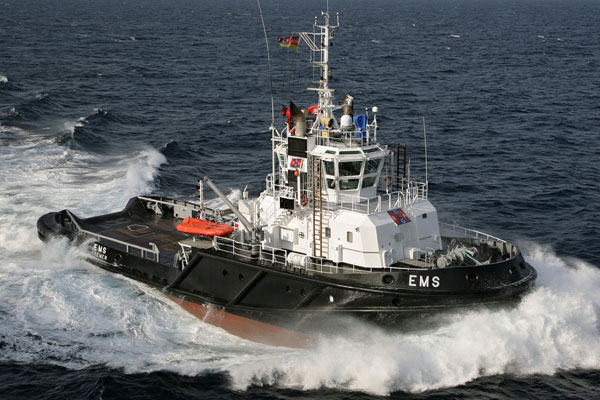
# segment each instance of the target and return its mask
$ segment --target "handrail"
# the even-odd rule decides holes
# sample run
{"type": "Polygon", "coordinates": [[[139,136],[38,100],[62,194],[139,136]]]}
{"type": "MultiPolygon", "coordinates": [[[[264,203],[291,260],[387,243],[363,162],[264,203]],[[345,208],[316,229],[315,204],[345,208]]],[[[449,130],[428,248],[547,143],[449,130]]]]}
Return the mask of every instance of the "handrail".
{"type": "Polygon", "coordinates": [[[264,262],[268,262],[275,266],[283,268],[296,267],[307,271],[326,274],[338,273],[341,271],[348,271],[354,273],[380,273],[385,271],[410,270],[408,267],[366,267],[353,264],[336,262],[320,257],[312,257],[306,256],[303,264],[291,263],[288,259],[289,250],[258,244],[253,245],[236,241],[234,239],[223,237],[215,237],[215,250],[222,251],[240,257],[247,259],[257,259],[264,262]],[[278,252],[283,254],[277,254],[278,252]]]}
{"type": "Polygon", "coordinates": [[[160,262],[160,251],[155,243],[150,242],[151,248],[146,248],[116,239],[87,230],[83,229],[77,221],[75,216],[67,209],[66,212],[77,229],[80,232],[86,235],[93,236],[97,238],[97,240],[103,239],[107,241],[112,242],[123,245],[126,249],[126,253],[130,254],[129,253],[129,248],[134,248],[140,251],[142,258],[146,258],[146,253],[150,253],[154,255],[154,261],[160,262]]]}
{"type": "MultiPolygon", "coordinates": [[[[498,241],[503,243],[507,243],[506,241],[497,237],[475,230],[467,228],[454,224],[445,223],[439,221],[440,231],[443,235],[443,229],[451,230],[451,233],[455,233],[459,231],[464,235],[459,237],[469,238],[482,239],[490,241],[498,241]]],[[[445,233],[450,233],[449,231],[445,233]]]]}
{"type": "Polygon", "coordinates": [[[167,199],[171,201],[164,200],[164,198],[160,196],[160,200],[158,199],[147,197],[141,196],[137,196],[137,198],[144,201],[153,202],[158,204],[173,205],[183,205],[181,204],[182,202],[184,206],[190,206],[194,208],[201,209],[203,209],[201,205],[183,200],[171,199],[167,199]]]}

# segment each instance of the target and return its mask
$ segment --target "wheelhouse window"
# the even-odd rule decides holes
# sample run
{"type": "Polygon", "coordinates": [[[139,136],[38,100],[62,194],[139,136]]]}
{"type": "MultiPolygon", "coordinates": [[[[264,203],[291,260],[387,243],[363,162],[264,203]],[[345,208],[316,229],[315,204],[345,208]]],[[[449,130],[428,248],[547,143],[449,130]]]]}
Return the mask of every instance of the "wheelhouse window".
{"type": "Polygon", "coordinates": [[[365,175],[369,174],[373,174],[378,172],[382,159],[380,158],[376,158],[378,159],[372,159],[368,160],[365,169],[365,175]]]}
{"type": "Polygon", "coordinates": [[[335,179],[327,179],[327,187],[330,189],[335,189],[335,183],[336,183],[335,179]]]}
{"type": "Polygon", "coordinates": [[[370,177],[365,177],[363,180],[362,188],[370,187],[374,186],[376,181],[377,176],[368,176],[370,177]]]}
{"type": "Polygon", "coordinates": [[[331,176],[335,175],[334,161],[323,161],[324,165],[325,174],[327,175],[331,175],[331,176]]]}
{"type": "Polygon", "coordinates": [[[348,161],[346,162],[340,162],[339,165],[339,175],[340,177],[345,176],[351,176],[360,175],[361,173],[362,165],[362,161],[348,161]]]}
{"type": "Polygon", "coordinates": [[[340,190],[354,190],[358,188],[359,183],[360,179],[340,179],[339,183],[340,187],[340,190]]]}

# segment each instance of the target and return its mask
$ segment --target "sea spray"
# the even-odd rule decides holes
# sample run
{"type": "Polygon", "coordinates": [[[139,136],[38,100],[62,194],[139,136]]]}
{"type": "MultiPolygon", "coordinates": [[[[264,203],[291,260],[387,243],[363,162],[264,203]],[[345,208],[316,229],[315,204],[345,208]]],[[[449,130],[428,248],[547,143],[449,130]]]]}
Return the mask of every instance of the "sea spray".
{"type": "Polygon", "coordinates": [[[428,331],[405,334],[395,334],[371,329],[363,329],[357,321],[357,329],[362,329],[364,336],[359,340],[342,333],[323,339],[317,349],[278,357],[267,356],[261,357],[251,364],[231,366],[230,371],[232,385],[238,389],[264,384],[304,389],[317,389],[323,387],[356,390],[382,395],[397,391],[420,392],[432,389],[460,385],[480,377],[498,374],[551,374],[561,369],[600,368],[600,337],[598,327],[600,300],[600,270],[579,260],[566,261],[536,245],[530,252],[529,259],[541,276],[539,287],[525,297],[519,305],[511,309],[474,311],[456,314],[453,322],[428,331]]]}
{"type": "Polygon", "coordinates": [[[128,166],[126,176],[126,187],[127,189],[125,193],[129,196],[144,194],[148,194],[153,189],[153,181],[159,167],[163,164],[167,163],[167,159],[163,154],[156,150],[151,148],[147,148],[139,153],[139,155],[132,162],[128,162],[128,166]]]}

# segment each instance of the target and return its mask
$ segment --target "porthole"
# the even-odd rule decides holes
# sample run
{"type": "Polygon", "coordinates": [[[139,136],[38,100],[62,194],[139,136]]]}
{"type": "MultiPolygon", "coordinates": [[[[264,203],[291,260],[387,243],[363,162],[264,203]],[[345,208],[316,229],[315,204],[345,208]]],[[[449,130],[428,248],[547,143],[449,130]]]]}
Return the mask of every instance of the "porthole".
{"type": "Polygon", "coordinates": [[[285,287],[285,289],[286,293],[291,294],[292,290],[290,286],[289,285],[285,287]]]}
{"type": "Polygon", "coordinates": [[[229,274],[228,270],[223,269],[225,270],[222,271],[222,275],[225,277],[227,277],[229,274]]]}
{"type": "Polygon", "coordinates": [[[238,278],[240,281],[244,281],[245,277],[244,274],[240,273],[238,276],[238,278]]]}
{"type": "Polygon", "coordinates": [[[387,274],[382,277],[382,282],[387,285],[389,285],[393,283],[394,281],[394,277],[391,275],[387,274]]]}
{"type": "Polygon", "coordinates": [[[122,260],[122,255],[120,254],[116,254],[114,260],[116,261],[114,262],[120,263],[122,260]]]}
{"type": "Polygon", "coordinates": [[[470,272],[466,275],[466,279],[470,282],[472,283],[477,281],[479,279],[478,275],[472,272],[470,272]]]}

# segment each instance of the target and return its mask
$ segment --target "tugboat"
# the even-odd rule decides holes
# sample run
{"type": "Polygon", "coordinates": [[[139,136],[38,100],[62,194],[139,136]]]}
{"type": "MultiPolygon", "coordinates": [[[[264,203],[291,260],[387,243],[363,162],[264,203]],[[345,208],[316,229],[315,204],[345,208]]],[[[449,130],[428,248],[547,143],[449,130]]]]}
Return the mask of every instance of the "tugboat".
{"type": "Polygon", "coordinates": [[[514,244],[481,232],[439,222],[437,210],[428,199],[428,182],[412,181],[405,146],[392,149],[377,142],[377,107],[355,116],[352,96],[345,95],[341,104],[334,102],[334,90],[329,87],[329,47],[340,18],[334,24],[328,12],[324,12],[322,24],[315,21],[312,32],[301,32],[283,41],[288,44],[303,41],[311,51],[310,61],[320,76],[312,90],[318,94],[318,103],[303,110],[292,103],[281,111],[287,118],[282,131],[271,124],[272,166],[259,197],[249,199],[247,194],[234,206],[207,176],[198,181],[198,202],[154,196],[133,196],[122,211],[83,219],[68,210],[48,213],[37,220],[37,230],[42,241],[61,236],[88,247],[90,261],[103,268],[156,287],[193,314],[240,337],[273,345],[307,347],[314,326],[325,326],[334,315],[360,317],[384,324],[393,324],[419,313],[431,314],[480,304],[499,303],[518,298],[535,284],[537,273],[514,244]],[[225,211],[205,206],[203,184],[207,184],[228,207],[225,211]]]}

